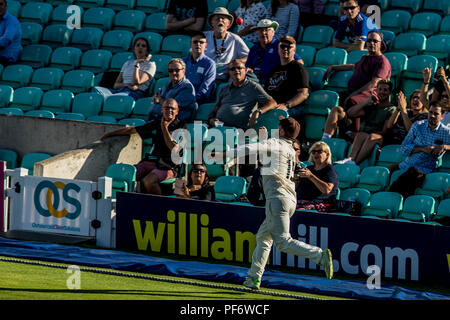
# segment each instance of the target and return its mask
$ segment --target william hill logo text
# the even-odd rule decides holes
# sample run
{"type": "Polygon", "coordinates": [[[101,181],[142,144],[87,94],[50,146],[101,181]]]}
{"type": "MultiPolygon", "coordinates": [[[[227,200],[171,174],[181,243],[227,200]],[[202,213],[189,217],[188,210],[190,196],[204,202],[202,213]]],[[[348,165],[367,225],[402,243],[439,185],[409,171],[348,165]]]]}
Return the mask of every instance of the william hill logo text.
{"type": "Polygon", "coordinates": [[[133,227],[138,249],[143,251],[160,252],[207,258],[239,262],[251,262],[251,257],[256,244],[256,237],[254,233],[246,231],[234,231],[230,232],[222,228],[209,228],[210,218],[206,213],[200,215],[193,213],[177,212],[168,209],[166,217],[168,222],[156,222],[149,220],[144,221],[133,219],[133,227]]]}

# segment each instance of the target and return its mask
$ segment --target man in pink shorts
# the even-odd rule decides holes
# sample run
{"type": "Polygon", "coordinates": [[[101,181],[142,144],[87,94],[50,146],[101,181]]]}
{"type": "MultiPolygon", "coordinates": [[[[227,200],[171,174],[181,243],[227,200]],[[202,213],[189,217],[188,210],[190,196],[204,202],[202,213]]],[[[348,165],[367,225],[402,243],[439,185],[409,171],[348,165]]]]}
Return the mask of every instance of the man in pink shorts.
{"type": "Polygon", "coordinates": [[[136,177],[137,181],[141,181],[144,193],[161,195],[160,181],[176,177],[179,166],[173,163],[171,155],[173,148],[177,147],[177,143],[172,137],[172,133],[177,129],[185,128],[185,123],[177,117],[179,109],[177,101],[173,99],[166,99],[162,106],[162,116],[161,120],[156,120],[137,127],[128,127],[111,132],[104,135],[100,140],[113,136],[130,135],[135,133],[139,134],[142,139],[152,138],[153,143],[153,147],[150,153],[146,155],[144,159],[136,165],[137,172],[136,177]]]}

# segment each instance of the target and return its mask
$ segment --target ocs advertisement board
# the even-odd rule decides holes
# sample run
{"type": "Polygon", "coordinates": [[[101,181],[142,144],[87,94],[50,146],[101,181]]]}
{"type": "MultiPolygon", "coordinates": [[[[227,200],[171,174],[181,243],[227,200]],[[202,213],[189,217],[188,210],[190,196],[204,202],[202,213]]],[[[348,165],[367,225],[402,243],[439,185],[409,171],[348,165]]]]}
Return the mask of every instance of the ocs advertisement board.
{"type": "MultiPolygon", "coordinates": [[[[170,254],[197,259],[210,259],[216,262],[250,264],[253,250],[256,245],[256,233],[265,216],[264,208],[239,205],[119,192],[117,196],[116,246],[120,249],[170,254]]],[[[297,211],[292,218],[290,229],[292,237],[323,248],[330,248],[333,253],[333,263],[337,274],[367,277],[374,266],[379,267],[381,279],[404,280],[413,282],[450,284],[450,227],[427,225],[422,224],[309,212],[297,211]]],[[[269,260],[269,265],[276,265],[304,270],[318,270],[317,266],[310,260],[281,253],[274,249],[269,260]]]]}
{"type": "Polygon", "coordinates": [[[28,176],[18,178],[18,182],[20,186],[21,197],[16,197],[14,204],[15,209],[21,206],[20,210],[13,210],[22,214],[15,214],[10,216],[10,230],[23,230],[77,235],[84,236],[90,236],[90,211],[95,214],[96,204],[92,199],[93,183],[88,181],[80,181],[56,179],[28,176]]]}

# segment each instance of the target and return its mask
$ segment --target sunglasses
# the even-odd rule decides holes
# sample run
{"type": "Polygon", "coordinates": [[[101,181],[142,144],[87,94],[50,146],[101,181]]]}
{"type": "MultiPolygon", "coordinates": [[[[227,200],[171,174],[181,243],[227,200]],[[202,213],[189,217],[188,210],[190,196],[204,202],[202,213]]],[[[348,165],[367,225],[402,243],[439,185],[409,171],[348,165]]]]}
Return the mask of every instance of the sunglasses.
{"type": "Polygon", "coordinates": [[[280,48],[283,49],[288,49],[289,50],[293,48],[292,46],[288,45],[286,45],[280,44],[280,48]]]}
{"type": "Polygon", "coordinates": [[[161,108],[165,110],[169,110],[173,111],[177,110],[177,108],[169,106],[168,106],[161,108]]]}
{"type": "Polygon", "coordinates": [[[193,172],[198,173],[198,172],[203,173],[204,173],[207,171],[203,169],[193,169],[193,172]]]}
{"type": "Polygon", "coordinates": [[[198,43],[202,44],[205,44],[207,42],[205,41],[197,40],[193,40],[192,43],[195,44],[200,44],[198,43]]]}
{"type": "Polygon", "coordinates": [[[381,41],[379,40],[373,39],[369,39],[365,42],[370,43],[378,43],[381,41]]]}
{"type": "Polygon", "coordinates": [[[448,100],[449,96],[445,94],[446,95],[442,94],[441,97],[442,98],[447,98],[448,100]]]}
{"type": "Polygon", "coordinates": [[[311,152],[312,154],[317,153],[321,154],[325,152],[324,150],[311,150],[311,152]]]}
{"type": "Polygon", "coordinates": [[[234,71],[237,70],[242,70],[246,68],[242,66],[238,66],[240,67],[233,67],[228,70],[234,71]]]}
{"type": "Polygon", "coordinates": [[[357,6],[350,6],[346,7],[343,7],[344,11],[353,10],[357,8],[357,6]]]}
{"type": "Polygon", "coordinates": [[[177,73],[181,71],[182,70],[184,69],[175,69],[169,68],[168,71],[170,73],[177,72],[177,73]]]}

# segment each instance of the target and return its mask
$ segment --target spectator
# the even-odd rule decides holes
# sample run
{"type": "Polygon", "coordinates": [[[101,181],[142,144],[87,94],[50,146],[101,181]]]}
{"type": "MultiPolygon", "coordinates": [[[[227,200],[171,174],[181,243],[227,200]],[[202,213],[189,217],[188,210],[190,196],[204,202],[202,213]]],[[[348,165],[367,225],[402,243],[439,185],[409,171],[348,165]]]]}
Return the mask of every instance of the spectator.
{"type": "Polygon", "coordinates": [[[415,90],[410,96],[410,108],[407,110],[407,102],[404,93],[400,91],[398,97],[398,105],[396,110],[389,119],[387,127],[388,131],[385,135],[384,141],[384,145],[393,144],[401,144],[409,131],[413,123],[420,120],[426,120],[428,116],[427,111],[420,99],[421,95],[421,90],[415,90]]]}
{"type": "MultiPolygon", "coordinates": [[[[359,5],[361,13],[367,16],[368,12],[368,8],[373,5],[380,7],[379,2],[379,0],[358,0],[358,3],[359,5]]],[[[345,15],[345,11],[344,9],[346,0],[340,0],[340,4],[338,16],[341,17],[345,15]]]]}
{"type": "Polygon", "coordinates": [[[344,2],[343,9],[345,13],[339,20],[333,46],[339,48],[343,48],[349,52],[355,50],[362,50],[364,47],[368,32],[375,27],[372,19],[367,18],[364,14],[360,12],[360,8],[358,4],[358,0],[348,0],[344,2]],[[348,43],[343,42],[347,38],[348,43]]]}
{"type": "Polygon", "coordinates": [[[309,90],[309,78],[308,73],[304,66],[294,59],[296,47],[296,41],[291,36],[285,36],[280,38],[278,50],[280,57],[281,64],[274,67],[271,71],[265,86],[265,89],[268,94],[273,97],[278,104],[277,107],[279,109],[288,110],[290,117],[298,118],[300,116],[302,108],[300,105],[307,99],[309,90]]]}
{"type": "Polygon", "coordinates": [[[221,121],[225,125],[245,129],[249,127],[253,127],[259,114],[276,107],[276,103],[274,99],[267,94],[261,86],[253,81],[246,78],[246,67],[242,61],[236,59],[231,62],[229,66],[229,71],[232,82],[223,87],[220,91],[218,97],[215,107],[209,116],[209,121],[210,126],[214,127],[217,121],[221,121]]]}
{"type": "Polygon", "coordinates": [[[226,8],[218,7],[213,12],[208,19],[213,29],[214,30],[205,32],[208,44],[205,53],[211,59],[216,62],[216,81],[225,82],[229,80],[228,66],[231,61],[235,59],[241,59],[245,64],[249,50],[247,46],[244,42],[241,37],[231,32],[227,31],[230,28],[234,21],[234,17],[230,14],[226,8]]]}
{"type": "Polygon", "coordinates": [[[22,35],[21,26],[17,18],[7,12],[7,0],[0,0],[0,63],[4,66],[15,63],[17,62],[22,49],[21,43],[22,35]]]}
{"type": "Polygon", "coordinates": [[[173,163],[171,155],[179,149],[178,145],[171,136],[171,132],[177,129],[185,128],[184,122],[177,117],[179,109],[176,100],[170,98],[163,101],[162,120],[156,120],[137,127],[128,127],[116,130],[106,134],[100,139],[103,140],[109,137],[116,136],[130,135],[136,133],[143,139],[152,138],[153,144],[153,148],[151,154],[147,154],[143,160],[136,165],[137,170],[136,175],[136,179],[141,182],[141,189],[146,193],[161,195],[160,181],[176,177],[179,167],[173,163]]]}
{"type": "Polygon", "coordinates": [[[175,184],[175,190],[174,192],[178,197],[191,199],[202,200],[215,201],[215,195],[214,188],[209,182],[209,176],[205,165],[201,164],[194,164],[189,172],[187,184],[184,183],[186,182],[182,179],[177,180],[175,184]]]}
{"type": "Polygon", "coordinates": [[[108,97],[112,95],[126,95],[131,97],[136,100],[145,97],[147,89],[148,89],[156,71],[156,64],[150,60],[152,56],[149,54],[150,48],[149,44],[146,38],[137,38],[134,43],[133,48],[133,52],[136,58],[135,60],[129,60],[124,63],[120,72],[116,79],[112,89],[100,86],[95,86],[92,90],[92,92],[100,94],[106,99],[108,97]]]}
{"type": "Polygon", "coordinates": [[[353,76],[349,79],[347,92],[343,93],[342,98],[344,110],[346,110],[353,105],[363,102],[369,97],[374,94],[378,81],[382,79],[389,79],[391,75],[391,66],[388,59],[382,54],[382,49],[384,45],[383,38],[383,34],[379,31],[373,30],[368,33],[366,44],[367,43],[368,54],[364,55],[356,64],[337,65],[333,65],[328,68],[322,78],[325,82],[333,71],[353,71],[353,76]]]}
{"type": "Polygon", "coordinates": [[[204,54],[207,44],[206,37],[203,32],[197,32],[193,34],[191,41],[191,54],[183,59],[186,64],[186,77],[193,85],[195,89],[195,97],[198,104],[209,102],[211,93],[214,87],[214,83],[216,76],[216,69],[215,62],[204,54]]]}
{"type": "Polygon", "coordinates": [[[324,11],[325,7],[324,2],[327,1],[317,0],[297,0],[296,3],[298,4],[301,17],[301,24],[305,27],[312,25],[328,25],[328,17],[324,16],[324,11]]]}
{"type": "MultiPolygon", "coordinates": [[[[280,64],[280,56],[278,51],[279,39],[274,37],[275,31],[278,27],[278,23],[276,21],[272,21],[268,19],[260,20],[254,30],[257,30],[257,34],[259,41],[250,50],[246,64],[248,70],[248,74],[254,74],[259,82],[263,85],[267,80],[267,78],[272,68],[280,64]]],[[[303,64],[303,60],[295,52],[294,59],[303,64]]]]}
{"type": "Polygon", "coordinates": [[[296,185],[297,201],[297,208],[310,209],[316,210],[320,212],[328,212],[331,207],[330,200],[336,199],[338,187],[338,175],[332,163],[332,156],[330,148],[325,142],[320,141],[313,144],[310,149],[308,161],[313,163],[313,164],[305,168],[300,169],[296,175],[297,181],[296,185]]]}
{"type": "MultiPolygon", "coordinates": [[[[441,105],[445,114],[443,119],[441,122],[445,125],[450,125],[450,86],[444,68],[440,67],[436,73],[435,79],[436,81],[431,98],[431,102],[438,101],[441,105]]],[[[431,81],[431,72],[430,68],[424,68],[423,73],[423,77],[424,81],[422,86],[421,95],[421,101],[427,108],[430,102],[427,98],[428,92],[428,87],[431,81]]]]}
{"type": "Polygon", "coordinates": [[[171,0],[167,12],[166,24],[166,28],[169,32],[178,33],[190,33],[203,30],[205,23],[205,18],[208,13],[208,8],[206,0],[187,1],[181,0],[171,0]]]}
{"type": "Polygon", "coordinates": [[[237,26],[237,34],[245,41],[256,43],[258,42],[258,37],[253,28],[262,19],[266,18],[268,13],[266,7],[262,4],[261,0],[240,0],[240,6],[235,12],[236,18],[241,18],[243,21],[243,23],[237,26]]]}
{"type": "Polygon", "coordinates": [[[298,29],[300,17],[299,7],[293,3],[293,0],[272,0],[268,12],[268,17],[272,20],[278,22],[279,26],[275,33],[276,38],[280,38],[283,36],[290,36],[296,39],[298,34],[298,29]]]}
{"type": "Polygon", "coordinates": [[[404,198],[414,194],[416,188],[421,186],[425,178],[425,175],[436,170],[439,157],[446,151],[450,151],[450,127],[441,124],[444,115],[442,107],[438,102],[432,102],[429,107],[428,120],[417,121],[412,126],[402,144],[402,151],[407,158],[398,165],[400,169],[405,171],[392,185],[389,191],[397,192],[403,195],[404,198]]]}
{"type": "Polygon", "coordinates": [[[170,82],[164,87],[159,90],[153,97],[153,104],[150,110],[149,121],[161,118],[162,115],[161,108],[165,100],[171,98],[176,100],[179,108],[179,116],[180,120],[187,121],[191,119],[195,110],[195,90],[192,84],[185,76],[186,64],[181,58],[174,58],[169,62],[168,67],[170,82]]]}
{"type": "MultiPolygon", "coordinates": [[[[390,97],[392,90],[392,83],[388,80],[379,80],[377,88],[376,96],[372,96],[368,98],[363,102],[351,107],[347,112],[347,115],[352,118],[361,117],[361,126],[359,131],[355,135],[351,150],[349,157],[335,163],[344,163],[359,164],[369,156],[376,144],[383,145],[383,137],[387,131],[388,121],[396,109],[391,102],[390,97]]],[[[328,117],[324,132],[328,132],[330,127],[335,127],[335,123],[331,125],[328,117]]],[[[340,114],[343,110],[339,110],[340,114]]],[[[341,107],[335,107],[336,109],[341,107]]]]}

